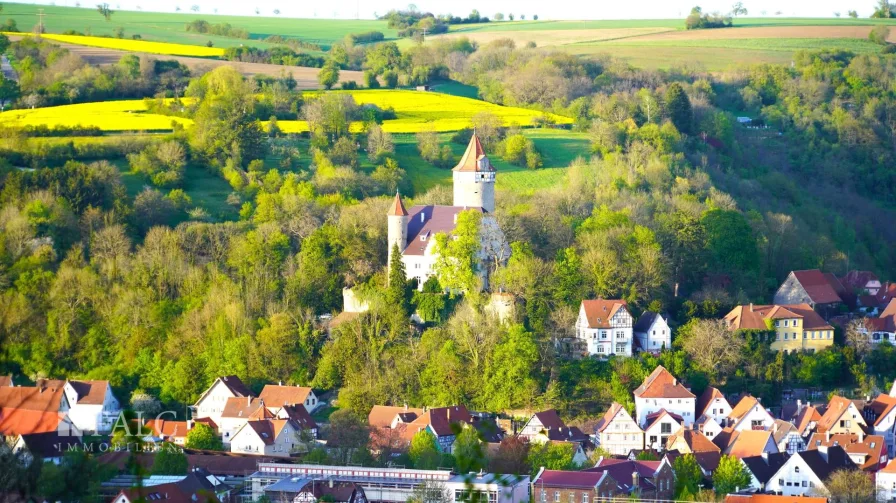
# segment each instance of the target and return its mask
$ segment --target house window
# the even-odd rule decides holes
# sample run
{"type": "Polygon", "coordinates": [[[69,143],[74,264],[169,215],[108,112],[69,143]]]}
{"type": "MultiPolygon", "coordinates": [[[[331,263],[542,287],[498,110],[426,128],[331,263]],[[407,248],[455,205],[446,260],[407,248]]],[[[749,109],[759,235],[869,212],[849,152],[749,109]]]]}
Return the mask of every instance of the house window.
{"type": "Polygon", "coordinates": [[[784,333],[784,339],[785,341],[788,340],[788,333],[784,333]]]}
{"type": "Polygon", "coordinates": [[[583,492],[582,495],[582,503],[588,503],[589,500],[587,492],[583,492]]]}
{"type": "Polygon", "coordinates": [[[607,339],[608,336],[607,331],[600,331],[600,335],[601,339],[607,339]]]}
{"type": "Polygon", "coordinates": [[[802,481],[802,487],[808,487],[808,482],[806,481],[802,481]]]}
{"type": "Polygon", "coordinates": [[[625,353],[626,351],[626,344],[624,343],[617,343],[616,346],[616,353],[625,353]]]}
{"type": "Polygon", "coordinates": [[[560,500],[560,493],[559,491],[555,491],[554,494],[554,500],[555,502],[559,502],[560,500]]]}
{"type": "Polygon", "coordinates": [[[807,335],[804,331],[804,335],[803,333],[804,337],[805,340],[807,337],[807,335]]]}
{"type": "Polygon", "coordinates": [[[775,326],[778,327],[780,326],[780,320],[776,320],[775,322],[775,326]]]}
{"type": "Polygon", "coordinates": [[[799,466],[795,466],[794,469],[794,473],[800,473],[800,468],[799,466]]]}
{"type": "Polygon", "coordinates": [[[671,424],[669,423],[662,423],[661,426],[661,434],[671,434],[671,424]]]}
{"type": "Polygon", "coordinates": [[[784,486],[784,479],[780,479],[779,478],[778,483],[780,486],[784,486]]]}
{"type": "Polygon", "coordinates": [[[788,320],[784,320],[784,327],[788,327],[788,320]]]}

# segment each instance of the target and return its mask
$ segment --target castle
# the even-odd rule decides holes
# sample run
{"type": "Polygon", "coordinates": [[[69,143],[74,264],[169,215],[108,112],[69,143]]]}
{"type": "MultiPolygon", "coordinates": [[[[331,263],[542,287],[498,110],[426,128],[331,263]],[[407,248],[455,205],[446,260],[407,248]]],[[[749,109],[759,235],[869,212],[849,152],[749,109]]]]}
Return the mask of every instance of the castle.
{"type": "Polygon", "coordinates": [[[434,252],[433,237],[440,232],[450,234],[455,228],[460,211],[471,210],[481,212],[483,216],[480,231],[482,245],[480,274],[485,288],[488,283],[488,263],[503,263],[510,255],[509,247],[494,217],[496,171],[486,155],[479,139],[474,133],[458,165],[453,168],[453,206],[427,205],[415,205],[407,211],[398,193],[388,211],[388,249],[390,264],[394,245],[400,250],[408,279],[416,279],[420,288],[434,272],[433,268],[437,257],[434,252]]]}

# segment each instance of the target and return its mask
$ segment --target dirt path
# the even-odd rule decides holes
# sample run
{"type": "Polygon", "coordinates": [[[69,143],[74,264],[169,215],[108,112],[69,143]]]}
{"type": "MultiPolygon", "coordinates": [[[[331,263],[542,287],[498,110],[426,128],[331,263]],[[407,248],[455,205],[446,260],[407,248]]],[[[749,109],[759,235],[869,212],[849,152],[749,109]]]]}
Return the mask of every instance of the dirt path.
{"type": "MultiPolygon", "coordinates": [[[[258,74],[277,76],[282,72],[291,73],[298,83],[297,88],[302,89],[317,89],[321,86],[317,83],[318,68],[287,66],[269,64],[236,62],[192,57],[149,54],[83,46],[56,42],[56,44],[67,49],[72,53],[78,55],[88,63],[94,65],[104,65],[115,64],[125,55],[130,54],[145,55],[156,59],[177,60],[191,69],[209,70],[224,65],[230,65],[246,76],[252,76],[258,74]]],[[[361,85],[363,72],[343,70],[340,74],[340,82],[349,81],[354,81],[361,85]]]]}
{"type": "MultiPolygon", "coordinates": [[[[848,38],[867,39],[872,27],[868,26],[769,26],[767,27],[755,27],[691,30],[671,31],[631,37],[627,40],[633,42],[652,41],[716,40],[723,39],[795,38],[848,38]]],[[[892,33],[887,40],[896,43],[896,33],[892,33]]]]}
{"type": "Polygon", "coordinates": [[[534,42],[539,46],[552,46],[612,40],[635,37],[645,36],[674,30],[667,28],[620,28],[618,29],[580,29],[558,30],[519,30],[471,32],[458,31],[445,34],[427,37],[432,40],[443,39],[467,38],[481,44],[487,43],[495,40],[508,38],[513,40],[516,44],[521,46],[528,42],[534,42]]]}

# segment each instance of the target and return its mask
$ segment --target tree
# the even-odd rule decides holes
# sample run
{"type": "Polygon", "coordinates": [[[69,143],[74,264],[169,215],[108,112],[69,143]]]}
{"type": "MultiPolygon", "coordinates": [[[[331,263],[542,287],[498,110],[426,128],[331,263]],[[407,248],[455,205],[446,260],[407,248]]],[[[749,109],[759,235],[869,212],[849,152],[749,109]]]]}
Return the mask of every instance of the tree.
{"type": "Polygon", "coordinates": [[[702,471],[693,454],[686,454],[676,458],[673,464],[673,471],[675,475],[675,499],[682,500],[681,496],[686,494],[695,495],[700,489],[703,478],[702,471]]]}
{"type": "Polygon", "coordinates": [[[318,74],[318,83],[327,89],[331,89],[339,80],[340,71],[338,65],[330,59],[321,69],[318,74]]]}
{"type": "Polygon", "coordinates": [[[452,503],[454,500],[452,493],[443,483],[434,481],[426,481],[415,486],[412,495],[408,498],[407,503],[452,503]]]}
{"type": "Polygon", "coordinates": [[[533,445],[530,447],[527,462],[533,476],[542,467],[549,470],[574,470],[578,468],[577,464],[574,462],[575,450],[572,443],[559,443],[548,442],[541,444],[533,445]]]}
{"type": "Polygon", "coordinates": [[[280,15],[281,11],[278,9],[274,9],[273,12],[276,15],[280,15]]]}
{"type": "Polygon", "coordinates": [[[537,14],[535,16],[534,14],[532,18],[534,21],[538,21],[539,17],[537,14]]]}
{"type": "Polygon", "coordinates": [[[408,455],[415,469],[434,469],[438,468],[441,455],[437,445],[437,440],[435,436],[426,429],[417,432],[413,437],[409,448],[408,455]]]}
{"type": "Polygon", "coordinates": [[[5,110],[6,105],[19,98],[21,94],[19,86],[17,82],[11,79],[8,79],[2,75],[0,75],[0,111],[5,110]]]}
{"type": "Polygon", "coordinates": [[[479,272],[480,266],[478,258],[481,247],[479,236],[482,213],[471,210],[460,211],[457,217],[457,224],[450,237],[444,233],[435,234],[435,251],[437,258],[434,266],[434,270],[442,286],[448,289],[469,294],[479,292],[479,272]]]}
{"type": "Polygon", "coordinates": [[[713,319],[693,319],[678,331],[678,342],[697,367],[704,371],[721,379],[731,374],[743,362],[743,348],[745,344],[743,337],[732,333],[723,320],[713,319]]]}
{"type": "Polygon", "coordinates": [[[488,471],[494,473],[520,475],[524,475],[530,473],[530,467],[527,462],[530,447],[530,443],[521,437],[509,435],[503,438],[500,443],[497,450],[490,455],[488,462],[488,471]]]}
{"type": "Polygon", "coordinates": [[[825,483],[825,489],[824,494],[828,499],[830,503],[874,503],[882,500],[880,492],[873,479],[865,472],[857,469],[853,470],[842,469],[834,472],[825,483]]]}
{"type": "Polygon", "coordinates": [[[410,310],[408,294],[409,290],[406,272],[402,259],[401,252],[397,244],[393,244],[389,269],[388,283],[386,297],[387,305],[396,309],[404,317],[409,316],[410,310]]]}
{"type": "Polygon", "coordinates": [[[513,325],[495,347],[492,357],[487,363],[485,371],[485,382],[482,393],[483,404],[490,410],[504,410],[528,404],[526,399],[532,399],[537,395],[538,385],[531,372],[538,362],[538,347],[532,334],[519,325],[513,325]]]}
{"type": "Polygon", "coordinates": [[[212,450],[223,451],[223,445],[221,439],[215,433],[210,426],[203,423],[196,423],[193,427],[187,434],[185,446],[190,449],[212,450]]]}
{"type": "Polygon", "coordinates": [[[366,421],[349,409],[340,409],[331,414],[328,437],[328,448],[335,450],[334,454],[339,464],[346,464],[351,460],[353,455],[358,451],[366,449],[370,436],[369,429],[366,421]]]}
{"type": "Polygon", "coordinates": [[[466,425],[461,428],[460,432],[456,437],[452,452],[456,461],[456,467],[459,473],[463,473],[478,472],[486,467],[485,451],[477,430],[473,426],[466,425]]]}
{"type": "Polygon", "coordinates": [[[188,463],[186,456],[182,450],[172,444],[163,443],[157,451],[153,462],[152,471],[152,475],[187,475],[188,463]]]}
{"type": "Polygon", "coordinates": [[[713,474],[713,483],[716,494],[720,497],[724,497],[726,495],[748,487],[751,481],[751,476],[742,462],[736,457],[729,455],[725,455],[720,459],[719,466],[713,474]]]}
{"type": "Polygon", "coordinates": [[[857,11],[853,10],[849,10],[848,12],[848,16],[854,19],[855,19],[859,16],[858,15],[857,11]]]}
{"type": "Polygon", "coordinates": [[[747,16],[748,12],[747,8],[744,7],[743,2],[737,1],[732,7],[731,14],[736,17],[739,16],[747,16]]]}
{"type": "Polygon", "coordinates": [[[878,25],[873,28],[869,34],[869,40],[877,44],[886,46],[888,43],[888,38],[890,34],[890,28],[885,25],[878,25]]]}
{"type": "Polygon", "coordinates": [[[472,118],[472,124],[477,135],[483,144],[484,147],[489,148],[499,140],[502,126],[502,121],[495,115],[486,111],[482,111],[476,113],[472,118]]]}
{"type": "Polygon", "coordinates": [[[894,12],[896,9],[893,4],[890,3],[889,0],[879,0],[878,4],[875,9],[875,10],[871,16],[873,18],[882,18],[887,19],[895,17],[894,12]]]}
{"type": "Polygon", "coordinates": [[[758,269],[760,258],[752,227],[743,215],[734,210],[713,209],[703,214],[701,222],[706,232],[706,245],[715,271],[733,274],[742,274],[754,272],[758,269]]]}
{"type": "Polygon", "coordinates": [[[673,82],[668,88],[665,95],[665,102],[667,115],[680,133],[687,134],[692,134],[693,114],[690,101],[682,86],[677,82],[673,82]]]}
{"type": "Polygon", "coordinates": [[[200,10],[200,6],[196,4],[195,4],[191,6],[191,11],[196,12],[198,13],[200,10]]]}
{"type": "Polygon", "coordinates": [[[97,4],[97,11],[104,17],[106,21],[110,21],[111,17],[114,12],[110,7],[108,3],[97,4]]]}
{"type": "Polygon", "coordinates": [[[514,21],[515,17],[516,16],[512,13],[510,13],[508,14],[508,18],[510,21],[514,21]]]}
{"type": "Polygon", "coordinates": [[[367,135],[367,147],[368,159],[373,162],[378,162],[384,157],[394,154],[395,149],[393,138],[391,134],[383,130],[381,126],[377,124],[372,124],[368,130],[367,135]]]}
{"type": "Polygon", "coordinates": [[[494,14],[492,19],[493,19],[496,21],[503,21],[504,19],[504,14],[499,12],[494,14]]]}

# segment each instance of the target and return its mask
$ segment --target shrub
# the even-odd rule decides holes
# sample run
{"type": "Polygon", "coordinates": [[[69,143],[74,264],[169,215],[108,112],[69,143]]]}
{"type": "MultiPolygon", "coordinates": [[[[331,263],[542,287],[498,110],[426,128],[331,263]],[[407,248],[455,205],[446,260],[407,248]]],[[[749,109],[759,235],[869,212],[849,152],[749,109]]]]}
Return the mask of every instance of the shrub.
{"type": "Polygon", "coordinates": [[[392,89],[398,86],[398,74],[395,72],[390,70],[383,73],[383,78],[386,87],[392,89]]]}
{"type": "Polygon", "coordinates": [[[371,89],[376,89],[380,87],[379,80],[378,82],[377,75],[373,72],[368,70],[363,73],[364,85],[365,87],[371,89]]]}
{"type": "Polygon", "coordinates": [[[886,45],[888,44],[887,40],[889,36],[890,32],[890,27],[883,25],[879,25],[874,27],[871,31],[869,35],[869,40],[877,44],[882,45],[886,45]]]}

